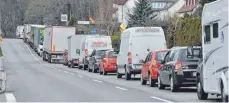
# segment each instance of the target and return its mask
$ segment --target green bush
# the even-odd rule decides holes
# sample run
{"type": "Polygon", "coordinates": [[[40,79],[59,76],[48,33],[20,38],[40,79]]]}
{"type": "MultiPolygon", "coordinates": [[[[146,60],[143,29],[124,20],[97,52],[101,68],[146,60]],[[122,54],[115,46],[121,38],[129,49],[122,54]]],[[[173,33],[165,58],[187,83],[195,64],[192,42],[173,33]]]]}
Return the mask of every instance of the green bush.
{"type": "Polygon", "coordinates": [[[0,57],[4,55],[3,54],[1,47],[0,48],[0,57]]]}
{"type": "Polygon", "coordinates": [[[177,27],[175,34],[174,43],[175,46],[186,46],[195,45],[199,45],[199,44],[201,40],[201,19],[197,18],[184,18],[180,19],[178,24],[177,27]]]}
{"type": "Polygon", "coordinates": [[[120,36],[111,36],[112,44],[113,47],[119,47],[120,43],[120,36]]]}

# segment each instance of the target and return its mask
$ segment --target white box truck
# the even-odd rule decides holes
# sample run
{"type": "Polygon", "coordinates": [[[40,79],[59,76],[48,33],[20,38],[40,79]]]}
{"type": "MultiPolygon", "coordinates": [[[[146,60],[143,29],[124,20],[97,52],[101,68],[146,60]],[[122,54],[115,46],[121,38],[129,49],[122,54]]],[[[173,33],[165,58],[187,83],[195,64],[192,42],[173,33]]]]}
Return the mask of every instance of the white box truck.
{"type": "Polygon", "coordinates": [[[120,49],[117,59],[117,78],[121,78],[123,74],[124,75],[126,80],[130,80],[132,74],[139,74],[141,73],[142,63],[140,63],[140,61],[145,59],[147,55],[150,51],[158,50],[167,49],[165,37],[163,29],[160,27],[134,27],[126,30],[124,32],[121,36],[121,40],[120,49]]]}
{"type": "Polygon", "coordinates": [[[24,41],[27,43],[29,43],[30,36],[31,30],[31,24],[26,24],[25,23],[23,32],[24,36],[24,41]]]}
{"type": "MultiPolygon", "coordinates": [[[[202,50],[203,58],[198,67],[197,72],[197,95],[200,100],[203,100],[208,98],[208,94],[216,94],[217,96],[221,96],[221,100],[224,102],[228,102],[228,66],[229,68],[228,59],[228,0],[220,0],[205,4],[202,14],[202,50]]],[[[192,54],[194,53],[190,53],[188,54],[192,54]]]]}
{"type": "Polygon", "coordinates": [[[24,38],[23,29],[24,31],[24,26],[22,24],[21,26],[17,26],[16,33],[16,37],[20,39],[23,39],[24,38]]]}
{"type": "Polygon", "coordinates": [[[70,62],[71,63],[74,63],[74,60],[76,64],[73,65],[77,65],[81,68],[82,67],[85,69],[87,69],[88,66],[89,56],[92,52],[93,50],[97,50],[112,49],[112,45],[110,36],[106,36],[92,35],[76,35],[69,37],[69,43],[68,54],[69,66],[71,66],[70,62]]]}
{"type": "Polygon", "coordinates": [[[74,35],[75,35],[75,27],[56,26],[52,26],[52,27],[45,28],[44,33],[44,40],[43,49],[44,47],[43,56],[43,60],[50,62],[48,63],[54,62],[58,62],[60,63],[64,62],[64,58],[63,57],[64,52],[68,47],[68,37],[74,35]]]}

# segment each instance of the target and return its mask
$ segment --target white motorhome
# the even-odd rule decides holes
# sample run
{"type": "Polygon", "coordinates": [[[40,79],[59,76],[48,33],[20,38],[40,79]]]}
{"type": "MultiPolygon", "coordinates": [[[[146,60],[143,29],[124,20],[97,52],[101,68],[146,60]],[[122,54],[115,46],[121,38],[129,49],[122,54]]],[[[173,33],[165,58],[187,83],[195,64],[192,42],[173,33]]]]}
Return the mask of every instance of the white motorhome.
{"type": "Polygon", "coordinates": [[[206,4],[205,5],[203,9],[202,18],[202,49],[203,59],[198,68],[200,68],[197,72],[197,94],[199,99],[201,100],[206,99],[208,98],[208,94],[216,94],[217,96],[221,95],[222,102],[223,101],[228,101],[228,0],[220,0],[206,4]]]}
{"type": "Polygon", "coordinates": [[[43,53],[43,60],[48,61],[49,63],[53,62],[57,62],[62,63],[64,62],[63,53],[64,55],[65,51],[68,47],[68,39],[66,39],[70,36],[75,35],[75,27],[59,26],[51,26],[53,27],[49,27],[45,28],[44,32],[44,36],[43,53]]]}
{"type": "Polygon", "coordinates": [[[125,75],[126,80],[132,79],[131,78],[131,74],[140,74],[142,66],[142,63],[139,62],[144,59],[145,59],[146,55],[151,51],[155,50],[166,49],[166,42],[163,29],[160,27],[134,27],[126,30],[124,32],[121,36],[121,40],[120,49],[117,59],[117,68],[118,66],[117,74],[117,78],[121,78],[123,74],[124,75],[125,75]]]}
{"type": "Polygon", "coordinates": [[[85,36],[81,36],[83,37],[77,39],[80,39],[77,44],[78,45],[76,49],[77,53],[77,56],[76,56],[79,60],[79,66],[85,68],[83,69],[87,69],[89,61],[89,56],[92,52],[94,50],[103,50],[112,49],[112,45],[110,36],[106,36],[92,35],[89,35],[85,36]]]}

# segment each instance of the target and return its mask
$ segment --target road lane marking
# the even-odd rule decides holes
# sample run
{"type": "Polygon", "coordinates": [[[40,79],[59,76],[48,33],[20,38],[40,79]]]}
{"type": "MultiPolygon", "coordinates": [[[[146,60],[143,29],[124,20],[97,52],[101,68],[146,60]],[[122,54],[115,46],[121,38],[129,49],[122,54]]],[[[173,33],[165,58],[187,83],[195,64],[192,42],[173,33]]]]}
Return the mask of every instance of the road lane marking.
{"type": "Polygon", "coordinates": [[[77,76],[82,78],[84,76],[81,75],[79,75],[77,76]]]}
{"type": "Polygon", "coordinates": [[[124,90],[124,91],[128,89],[126,89],[121,87],[116,86],[115,88],[117,89],[124,90]]]}
{"type": "Polygon", "coordinates": [[[64,73],[69,74],[69,72],[67,71],[63,71],[64,73]]]}
{"type": "Polygon", "coordinates": [[[97,80],[93,80],[93,81],[101,83],[102,81],[97,80]]]}
{"type": "Polygon", "coordinates": [[[73,73],[69,72],[70,75],[76,75],[73,73]]]}
{"type": "Polygon", "coordinates": [[[6,102],[10,102],[13,103],[11,102],[16,103],[16,99],[12,93],[5,93],[6,101],[6,102]]]}
{"type": "Polygon", "coordinates": [[[170,103],[175,103],[164,99],[153,96],[149,97],[155,99],[165,102],[170,103]]]}

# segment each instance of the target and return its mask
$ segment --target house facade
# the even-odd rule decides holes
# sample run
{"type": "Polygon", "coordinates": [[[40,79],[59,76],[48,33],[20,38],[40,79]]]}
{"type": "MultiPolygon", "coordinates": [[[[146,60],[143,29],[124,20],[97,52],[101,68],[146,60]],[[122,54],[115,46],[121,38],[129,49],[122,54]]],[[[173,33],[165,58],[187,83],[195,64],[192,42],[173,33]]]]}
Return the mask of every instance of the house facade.
{"type": "Polygon", "coordinates": [[[185,15],[185,13],[189,15],[192,15],[198,7],[199,4],[199,0],[184,0],[185,2],[185,3],[182,7],[182,9],[181,7],[177,13],[180,15],[178,16],[184,17],[185,15]]]}

